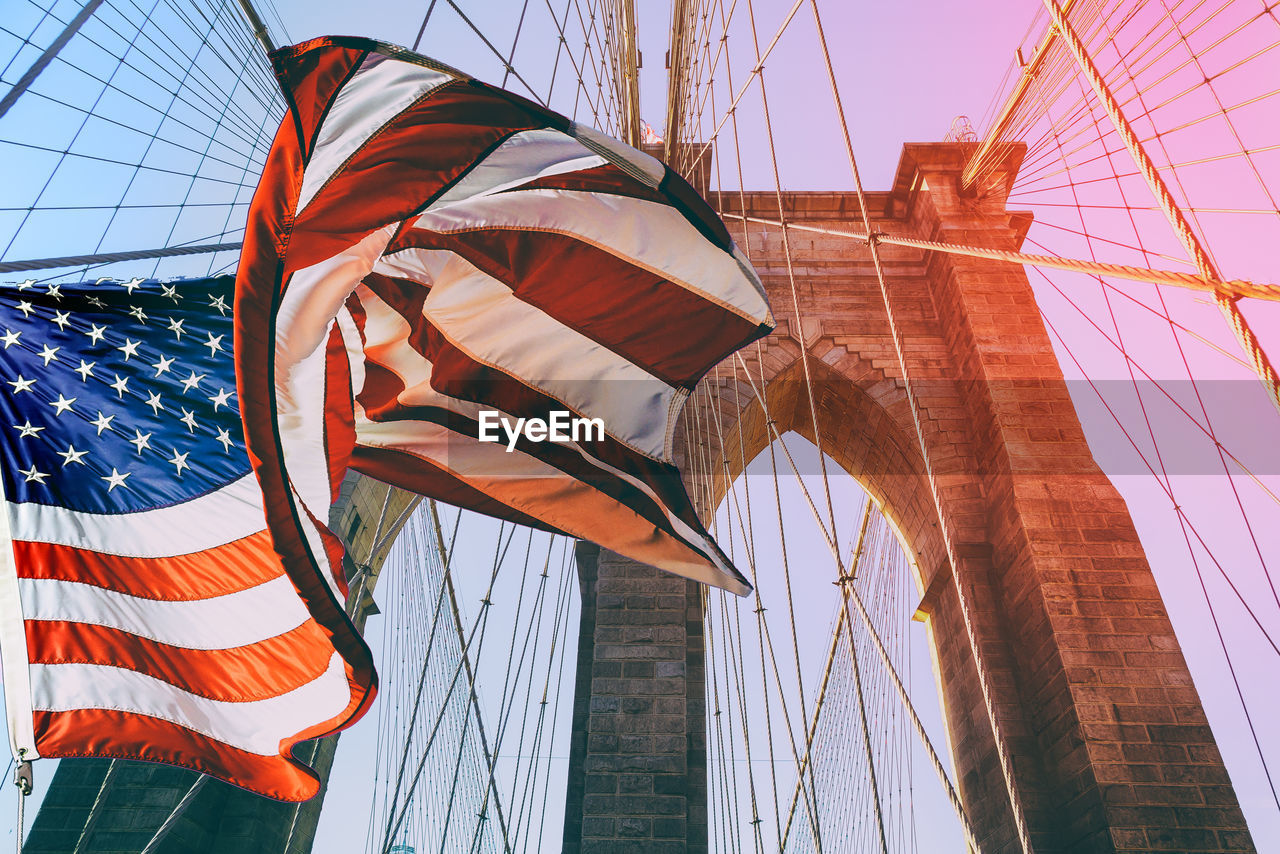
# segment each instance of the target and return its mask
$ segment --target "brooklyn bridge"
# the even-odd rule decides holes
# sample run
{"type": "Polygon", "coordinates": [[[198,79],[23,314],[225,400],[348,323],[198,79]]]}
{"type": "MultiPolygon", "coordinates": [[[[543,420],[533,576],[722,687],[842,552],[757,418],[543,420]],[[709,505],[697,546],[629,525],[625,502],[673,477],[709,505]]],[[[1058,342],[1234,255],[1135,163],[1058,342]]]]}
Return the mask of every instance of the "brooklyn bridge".
{"type": "Polygon", "coordinates": [[[2,277],[29,287],[235,273],[250,200],[286,107],[268,53],[338,29],[391,42],[457,67],[649,153],[682,174],[712,206],[763,282],[778,328],[714,366],[686,402],[674,434],[681,476],[702,521],[755,589],[742,597],[647,566],[591,543],[503,522],[349,474],[328,523],[346,547],[347,613],[374,649],[381,686],[371,711],[349,730],[293,748],[324,780],[320,795],[300,803],[277,802],[183,768],[102,757],[36,761],[33,794],[5,786],[19,852],[620,852],[1280,852],[1279,735],[1274,729],[1280,602],[1271,568],[1280,542],[1280,460],[1275,447],[1280,381],[1267,353],[1280,328],[1275,242],[1280,238],[1280,12],[1265,0],[1061,0],[873,8],[867,4],[601,0],[476,4],[451,0],[333,8],[275,0],[7,0],[0,21],[0,236],[2,277]]]}

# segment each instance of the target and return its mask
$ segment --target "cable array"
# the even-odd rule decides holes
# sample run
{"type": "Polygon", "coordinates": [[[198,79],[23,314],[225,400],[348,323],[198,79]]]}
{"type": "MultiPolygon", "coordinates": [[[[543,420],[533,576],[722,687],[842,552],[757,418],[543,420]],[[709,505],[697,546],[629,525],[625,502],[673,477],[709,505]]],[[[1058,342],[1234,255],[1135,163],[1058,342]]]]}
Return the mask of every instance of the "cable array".
{"type": "MultiPolygon", "coordinates": [[[[247,207],[284,106],[268,63],[249,32],[235,0],[108,0],[97,6],[0,118],[0,144],[11,176],[0,190],[0,259],[8,261],[233,243],[240,241],[247,207]]],[[[20,0],[0,25],[0,79],[11,84],[42,56],[71,23],[59,6],[39,0],[20,0]]],[[[223,250],[190,257],[158,259],[148,265],[150,275],[204,275],[234,267],[236,252],[223,250]]],[[[74,264],[41,275],[51,279],[139,272],[137,262],[74,264]]]]}

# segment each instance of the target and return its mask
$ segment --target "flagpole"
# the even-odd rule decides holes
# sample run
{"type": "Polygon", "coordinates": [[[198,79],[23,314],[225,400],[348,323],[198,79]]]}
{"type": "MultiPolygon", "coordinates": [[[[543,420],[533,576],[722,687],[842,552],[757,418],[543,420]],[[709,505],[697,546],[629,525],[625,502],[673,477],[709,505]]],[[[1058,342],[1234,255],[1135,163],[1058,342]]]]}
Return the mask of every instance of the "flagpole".
{"type": "Polygon", "coordinates": [[[14,784],[19,790],[17,810],[16,845],[17,854],[22,854],[24,830],[24,815],[25,801],[33,788],[33,775],[31,762],[26,759],[19,761],[15,769],[14,784]]]}

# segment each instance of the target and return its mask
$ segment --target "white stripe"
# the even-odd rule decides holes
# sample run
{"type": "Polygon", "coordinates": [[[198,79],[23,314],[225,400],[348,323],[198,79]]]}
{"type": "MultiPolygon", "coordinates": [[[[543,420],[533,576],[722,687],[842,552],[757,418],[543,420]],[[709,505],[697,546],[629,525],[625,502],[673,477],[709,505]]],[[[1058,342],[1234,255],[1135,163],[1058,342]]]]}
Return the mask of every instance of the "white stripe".
{"type": "MultiPolygon", "coordinates": [[[[0,676],[3,680],[7,728],[13,756],[33,760],[40,756],[36,748],[33,724],[29,655],[26,643],[22,597],[16,572],[10,524],[9,506],[7,501],[0,504],[0,676]]],[[[0,500],[4,497],[3,480],[0,477],[0,500]]]]}
{"type": "Polygon", "coordinates": [[[239,702],[220,701],[201,697],[153,677],[127,669],[91,664],[32,665],[37,688],[33,699],[37,710],[57,712],[85,709],[105,709],[144,715],[165,720],[245,751],[264,756],[279,756],[282,740],[294,737],[300,732],[341,713],[350,702],[350,690],[340,655],[334,654],[325,672],[315,679],[285,694],[262,700],[239,702]]]}
{"type": "Polygon", "coordinates": [[[264,530],[265,521],[260,487],[255,474],[251,473],[215,491],[182,504],[134,513],[97,514],[32,503],[8,504],[14,540],[50,543],[128,557],[168,557],[199,552],[235,541],[264,530]]]}
{"type": "MultiPolygon", "coordinates": [[[[358,290],[366,316],[365,329],[369,360],[395,374],[404,386],[395,401],[406,407],[439,407],[477,421],[480,411],[497,411],[509,419],[509,413],[441,393],[430,385],[432,363],[407,344],[408,323],[397,312],[363,286],[358,290]]],[[[413,441],[416,426],[421,425],[428,431],[446,429],[426,422],[401,420],[383,424],[369,421],[360,408],[356,415],[357,444],[396,447],[388,442],[404,440],[413,441]]],[[[662,510],[675,531],[691,542],[700,542],[700,536],[675,515],[645,482],[598,459],[578,443],[568,442],[562,446],[574,450],[589,464],[630,484],[651,498],[662,510]]],[[[490,475],[514,462],[523,465],[526,459],[533,460],[538,467],[535,474],[512,472],[524,477],[567,476],[518,450],[507,455],[504,445],[483,444],[483,453],[488,455],[484,466],[470,474],[484,473],[490,475]]],[[[478,438],[450,434],[446,438],[451,449],[469,441],[479,445],[478,438]]]]}
{"type": "Polygon", "coordinates": [[[438,210],[429,210],[412,221],[414,227],[446,233],[462,231],[503,228],[553,232],[571,235],[665,278],[757,324],[773,323],[763,286],[748,266],[744,268],[733,255],[714,246],[677,210],[665,204],[611,194],[555,189],[526,189],[459,202],[438,210]]]}
{"type": "MultiPolygon", "coordinates": [[[[407,387],[429,384],[432,364],[407,342],[411,331],[407,321],[366,286],[362,284],[356,292],[365,313],[364,333],[365,339],[363,351],[359,355],[360,359],[375,363],[397,374],[407,387]]],[[[358,397],[364,386],[363,381],[359,386],[353,385],[358,397]]]]}
{"type": "Polygon", "coordinates": [[[496,192],[546,176],[593,168],[605,164],[605,159],[593,153],[576,140],[558,131],[549,129],[538,129],[517,133],[510,137],[472,169],[465,177],[434,202],[428,209],[440,208],[472,197],[496,192]]]}
{"type": "Polygon", "coordinates": [[[48,579],[18,579],[26,619],[85,623],[117,629],[168,645],[199,650],[229,649],[260,642],[293,630],[309,619],[309,614],[288,577],[283,575],[246,589],[205,599],[182,601],[147,599],[83,583],[48,579]]]}
{"type": "Polygon", "coordinates": [[[354,152],[388,122],[428,93],[455,78],[449,75],[411,63],[390,60],[372,55],[339,93],[322,123],[312,155],[306,166],[296,212],[301,213],[324,185],[354,152]]]}
{"type": "MultiPolygon", "coordinates": [[[[277,313],[275,352],[276,428],[280,436],[284,466],[295,500],[322,524],[328,519],[332,498],[327,447],[326,401],[327,346],[329,333],[348,296],[371,269],[395,230],[395,223],[374,232],[338,255],[293,273],[277,313]]],[[[300,520],[300,530],[330,587],[337,593],[336,568],[331,565],[316,527],[304,518],[300,520]]]]}
{"type": "Polygon", "coordinates": [[[667,558],[660,563],[665,570],[745,596],[751,590],[715,558],[715,550],[707,547],[713,563],[683,547],[685,543],[705,543],[704,539],[668,513],[678,537],[660,531],[631,508],[537,458],[519,452],[507,453],[501,444],[480,443],[430,422],[399,422],[357,423],[358,445],[374,448],[388,448],[409,453],[451,474],[495,500],[574,535],[587,537],[604,547],[643,561],[655,562],[655,553],[660,550],[667,558]],[[569,508],[582,509],[589,504],[591,514],[587,519],[569,508]]]}
{"type": "Polygon", "coordinates": [[[353,317],[348,309],[344,306],[339,312],[335,321],[341,334],[347,355],[347,362],[351,377],[351,384],[353,399],[364,386],[365,378],[365,363],[360,332],[353,317]]]}
{"type": "Polygon", "coordinates": [[[607,433],[640,453],[666,461],[672,460],[672,425],[686,394],[648,373],[640,367],[518,297],[509,288],[460,257],[433,250],[405,250],[379,264],[380,270],[390,267],[425,278],[432,283],[423,308],[424,316],[453,344],[481,363],[493,366],[557,400],[584,417],[602,419],[607,433]]]}
{"type": "MultiPolygon", "coordinates": [[[[393,309],[362,287],[360,293],[366,314],[366,335],[370,345],[380,342],[369,354],[370,359],[398,376],[404,387],[395,400],[405,407],[439,407],[476,421],[481,411],[495,411],[510,419],[509,413],[441,393],[430,385],[431,363],[406,343],[402,331],[408,325],[393,309]]],[[[365,416],[363,408],[357,407],[355,425],[357,445],[400,448],[402,442],[412,445],[419,441],[438,441],[447,445],[442,454],[432,458],[448,469],[452,467],[449,452],[470,444],[478,446],[477,456],[468,456],[478,466],[465,476],[492,476],[503,471],[522,478],[570,477],[561,471],[518,449],[508,454],[503,443],[480,443],[477,437],[459,435],[430,422],[400,419],[388,422],[372,422],[365,416]]],[[[579,453],[585,462],[628,483],[653,500],[678,535],[690,542],[701,543],[703,538],[670,510],[647,483],[634,476],[598,459],[579,444],[571,441],[561,446],[579,453]]]]}
{"type": "MultiPolygon", "coordinates": [[[[518,450],[508,454],[502,444],[479,443],[475,437],[458,434],[432,423],[419,421],[370,422],[365,416],[362,408],[356,407],[357,445],[393,449],[411,453],[451,473],[503,503],[517,507],[503,496],[514,480],[539,483],[544,501],[555,493],[572,490],[581,495],[588,489],[600,502],[616,507],[616,501],[581,484],[560,470],[518,450]]],[[[405,387],[395,399],[406,407],[437,406],[476,420],[480,409],[493,409],[442,394],[430,386],[431,363],[407,343],[408,324],[396,311],[363,286],[357,290],[366,316],[365,331],[369,359],[397,375],[405,387]]],[[[687,561],[682,574],[742,594],[749,591],[727,567],[719,566],[714,548],[704,538],[673,513],[645,482],[597,459],[575,442],[562,446],[575,451],[589,464],[634,486],[656,503],[679,538],[695,544],[713,556],[714,570],[699,561],[687,561]]],[[[520,505],[517,509],[570,531],[572,524],[547,515],[544,506],[520,505]]],[[[605,526],[581,533],[597,540],[605,526]]],[[[628,509],[629,516],[639,516],[628,509]]]]}
{"type": "Polygon", "coordinates": [[[610,159],[616,163],[626,163],[643,176],[642,180],[651,187],[657,188],[665,176],[666,168],[663,163],[656,158],[604,134],[593,127],[574,122],[570,127],[571,134],[594,148],[608,153],[610,159]]]}

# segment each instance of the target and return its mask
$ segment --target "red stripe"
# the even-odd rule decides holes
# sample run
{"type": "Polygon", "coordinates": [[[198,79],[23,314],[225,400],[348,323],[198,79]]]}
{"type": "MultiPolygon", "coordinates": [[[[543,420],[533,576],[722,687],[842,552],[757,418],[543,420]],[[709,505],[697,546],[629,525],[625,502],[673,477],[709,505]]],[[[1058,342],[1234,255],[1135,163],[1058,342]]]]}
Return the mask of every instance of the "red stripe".
{"type": "MultiPolygon", "coordinates": [[[[617,503],[626,506],[656,529],[681,540],[667,515],[670,511],[698,533],[704,531],[684,491],[678,470],[673,466],[657,472],[651,470],[636,478],[648,486],[658,496],[657,500],[634,484],[597,466],[573,449],[550,442],[532,443],[522,437],[516,443],[517,450],[540,461],[586,485],[617,503]]],[[[467,417],[438,407],[409,407],[394,405],[387,408],[379,420],[412,425],[416,420],[444,427],[454,432],[459,447],[477,444],[478,424],[467,417]]],[[[482,474],[491,478],[503,477],[503,471],[496,469],[482,474]]],[[[580,533],[586,528],[580,527],[575,532],[580,533]]]]}
{"type": "Polygon", "coordinates": [[[272,55],[274,70],[283,90],[291,102],[291,111],[305,154],[309,157],[319,127],[341,88],[376,43],[362,39],[338,39],[323,37],[279,50],[272,55]]]}
{"type": "MultiPolygon", "coordinates": [[[[508,519],[508,514],[524,512],[520,506],[535,512],[543,519],[571,535],[591,539],[604,547],[657,566],[710,568],[712,563],[707,554],[690,543],[651,523],[637,512],[634,506],[592,489],[570,490],[567,483],[559,478],[495,476],[489,479],[488,489],[501,496],[505,511],[491,514],[508,519]]],[[[418,461],[415,468],[435,464],[405,451],[400,458],[418,461]]],[[[738,579],[745,587],[750,587],[739,574],[738,579]]],[[[410,471],[410,465],[402,465],[401,471],[410,471]]]]}
{"type": "Polygon", "coordinates": [[[191,554],[160,558],[141,558],[110,555],[62,545],[14,540],[13,545],[18,577],[37,579],[52,579],[83,583],[147,599],[178,601],[205,599],[246,589],[279,577],[283,572],[269,534],[264,531],[226,545],[191,554]]]}
{"type": "Polygon", "coordinates": [[[659,191],[638,181],[610,162],[596,167],[538,177],[528,182],[504,191],[510,193],[535,189],[556,189],[602,193],[640,199],[663,204],[670,204],[670,200],[659,191]]]}
{"type": "Polygon", "coordinates": [[[287,740],[282,744],[282,756],[272,757],[249,753],[167,721],[138,714],[100,709],[85,709],[59,712],[35,711],[33,715],[37,748],[42,756],[51,758],[104,757],[162,762],[206,773],[262,795],[284,801],[303,801],[319,792],[319,780],[309,767],[287,756],[295,741],[287,740]]]}
{"type": "Polygon", "coordinates": [[[490,228],[445,235],[413,227],[394,240],[387,252],[410,248],[450,250],[509,287],[517,297],[672,385],[691,389],[707,370],[767,330],[669,280],[567,234],[490,228]]]}
{"type": "MultiPolygon", "coordinates": [[[[446,339],[420,314],[421,298],[408,280],[386,280],[372,283],[377,286],[376,295],[411,324],[410,346],[431,364],[431,387],[447,396],[489,406],[516,417],[549,419],[551,411],[565,411],[565,404],[538,391],[507,374],[475,360],[446,339]]],[[[662,504],[697,531],[702,527],[690,503],[677,469],[638,453],[607,434],[604,439],[579,442],[587,453],[651,486],[662,504]]],[[[609,493],[637,501],[637,510],[656,525],[670,525],[664,512],[654,500],[636,491],[635,487],[585,461],[577,452],[551,443],[530,444],[521,437],[519,448],[609,493]]],[[[422,408],[405,406],[397,399],[404,386],[398,375],[367,360],[367,375],[374,375],[374,384],[366,383],[359,399],[371,421],[416,420],[422,408]]],[[[475,426],[445,424],[473,442],[478,434],[475,426]]],[[[444,424],[439,415],[433,414],[423,419],[444,424]]]]}
{"type": "MultiPolygon", "coordinates": [[[[370,652],[316,566],[299,526],[306,521],[296,515],[276,433],[274,376],[276,303],[284,280],[283,260],[291,238],[302,176],[302,152],[291,122],[286,121],[275,138],[250,209],[236,282],[235,313],[235,350],[237,385],[248,452],[263,492],[265,518],[280,560],[312,616],[344,660],[353,697],[343,713],[308,730],[306,737],[328,734],[359,719],[375,697],[377,677],[370,652]]],[[[293,80],[294,91],[301,91],[302,81],[293,80]]]]}
{"type": "Polygon", "coordinates": [[[125,668],[159,679],[193,694],[218,701],[243,702],[278,696],[314,680],[327,670],[333,651],[328,639],[311,620],[289,632],[255,644],[226,650],[195,650],[163,644],[113,628],[74,622],[28,620],[25,625],[30,662],[38,664],[88,663],[125,668]]]}
{"type": "Polygon", "coordinates": [[[394,449],[363,446],[357,446],[351,463],[354,469],[388,484],[490,516],[551,533],[564,533],[541,520],[517,511],[460,480],[448,470],[439,468],[430,461],[407,452],[394,449]]]}
{"type": "Polygon", "coordinates": [[[544,119],[481,85],[455,80],[436,89],[388,123],[365,143],[298,215],[288,255],[287,274],[343,252],[380,227],[405,219],[420,211],[513,133],[546,126],[544,119]]]}
{"type": "MultiPolygon", "coordinates": [[[[336,586],[344,606],[349,593],[349,587],[344,571],[344,559],[346,552],[341,540],[325,523],[316,518],[309,508],[303,505],[302,509],[307,519],[317,532],[322,544],[333,581],[336,586]]],[[[351,455],[351,447],[342,455],[349,463],[351,455]]],[[[352,449],[354,446],[354,432],[352,438],[352,449]]],[[[342,474],[345,478],[345,466],[342,474]]]]}

